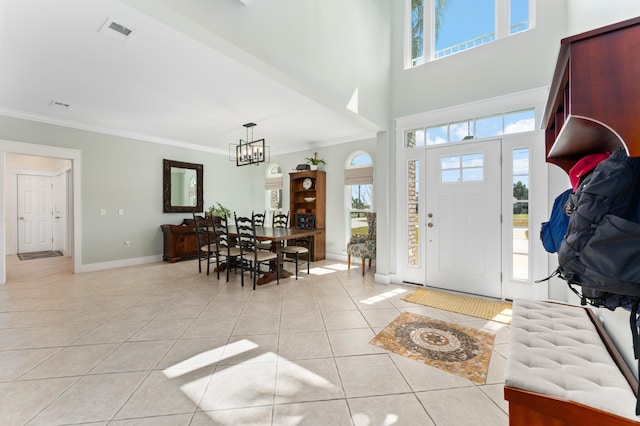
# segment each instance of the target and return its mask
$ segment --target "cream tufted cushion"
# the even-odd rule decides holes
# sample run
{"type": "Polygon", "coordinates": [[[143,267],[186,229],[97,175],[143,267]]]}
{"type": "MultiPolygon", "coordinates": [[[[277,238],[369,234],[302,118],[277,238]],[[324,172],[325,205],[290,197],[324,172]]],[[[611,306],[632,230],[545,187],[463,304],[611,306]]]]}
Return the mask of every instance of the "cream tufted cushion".
{"type": "Polygon", "coordinates": [[[530,300],[518,299],[513,302],[513,312],[509,350],[505,375],[505,385],[512,387],[573,401],[605,411],[636,420],[640,420],[635,414],[636,399],[631,388],[607,351],[596,330],[583,308],[530,300]]]}

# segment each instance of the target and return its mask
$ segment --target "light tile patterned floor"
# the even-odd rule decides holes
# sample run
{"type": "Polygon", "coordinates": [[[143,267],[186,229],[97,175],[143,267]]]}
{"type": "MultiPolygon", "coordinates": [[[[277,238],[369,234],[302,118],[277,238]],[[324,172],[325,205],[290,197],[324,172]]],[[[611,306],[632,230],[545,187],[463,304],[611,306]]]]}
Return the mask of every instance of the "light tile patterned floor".
{"type": "Polygon", "coordinates": [[[415,287],[375,284],[370,269],[363,278],[358,267],[347,272],[345,263],[325,261],[312,264],[311,274],[252,289],[240,286],[240,275],[232,272],[230,282],[197,272],[196,260],[172,264],[166,262],[73,275],[69,257],[21,261],[11,255],[7,259],[8,283],[0,288],[0,406],[3,425],[60,425],[64,424],[129,425],[450,425],[508,425],[507,406],[501,395],[509,326],[403,302],[400,298],[415,287]],[[367,343],[403,310],[497,333],[487,382],[484,386],[389,352],[367,343]]]}

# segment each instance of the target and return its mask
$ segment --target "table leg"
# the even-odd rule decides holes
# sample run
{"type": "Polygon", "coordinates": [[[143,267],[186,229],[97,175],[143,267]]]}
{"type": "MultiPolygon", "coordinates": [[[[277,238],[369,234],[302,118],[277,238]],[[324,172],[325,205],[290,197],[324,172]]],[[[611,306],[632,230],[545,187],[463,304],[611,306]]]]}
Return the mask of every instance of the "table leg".
{"type": "MultiPolygon", "coordinates": [[[[279,268],[279,278],[287,278],[294,275],[283,268],[283,263],[282,254],[280,248],[280,243],[276,241],[272,241],[272,249],[277,255],[279,260],[275,267],[279,268]]],[[[262,285],[272,281],[275,281],[277,277],[273,265],[270,268],[270,270],[260,277],[257,281],[257,285],[262,285]]],[[[276,263],[275,261],[271,263],[276,263]]]]}

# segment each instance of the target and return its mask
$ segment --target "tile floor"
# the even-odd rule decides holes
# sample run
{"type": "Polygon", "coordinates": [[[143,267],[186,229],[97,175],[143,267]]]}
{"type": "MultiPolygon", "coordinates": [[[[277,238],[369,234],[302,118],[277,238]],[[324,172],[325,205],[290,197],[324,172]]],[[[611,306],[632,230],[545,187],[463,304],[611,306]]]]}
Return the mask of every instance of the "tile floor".
{"type": "Polygon", "coordinates": [[[4,425],[108,425],[439,425],[508,425],[507,406],[501,395],[509,326],[404,302],[400,298],[413,287],[375,284],[370,270],[363,279],[358,268],[347,271],[345,263],[325,261],[312,264],[312,274],[259,287],[256,291],[240,287],[239,274],[231,273],[230,283],[197,272],[196,261],[153,264],[72,275],[69,257],[21,261],[11,255],[7,259],[8,283],[0,288],[0,424],[4,425]],[[386,351],[367,343],[404,310],[497,333],[487,383],[480,386],[470,381],[386,351]]]}

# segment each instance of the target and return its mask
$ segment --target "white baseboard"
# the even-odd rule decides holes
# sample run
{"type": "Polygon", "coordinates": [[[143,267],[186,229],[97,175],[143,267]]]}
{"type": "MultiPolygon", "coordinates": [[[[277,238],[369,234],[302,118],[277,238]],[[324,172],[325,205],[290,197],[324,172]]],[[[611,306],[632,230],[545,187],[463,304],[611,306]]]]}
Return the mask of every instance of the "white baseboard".
{"type": "Polygon", "coordinates": [[[75,271],[80,273],[87,272],[91,272],[110,269],[143,264],[149,263],[153,263],[162,261],[162,255],[156,255],[152,256],[142,257],[136,258],[124,259],[115,261],[105,262],[81,265],[79,271],[75,271]]]}

